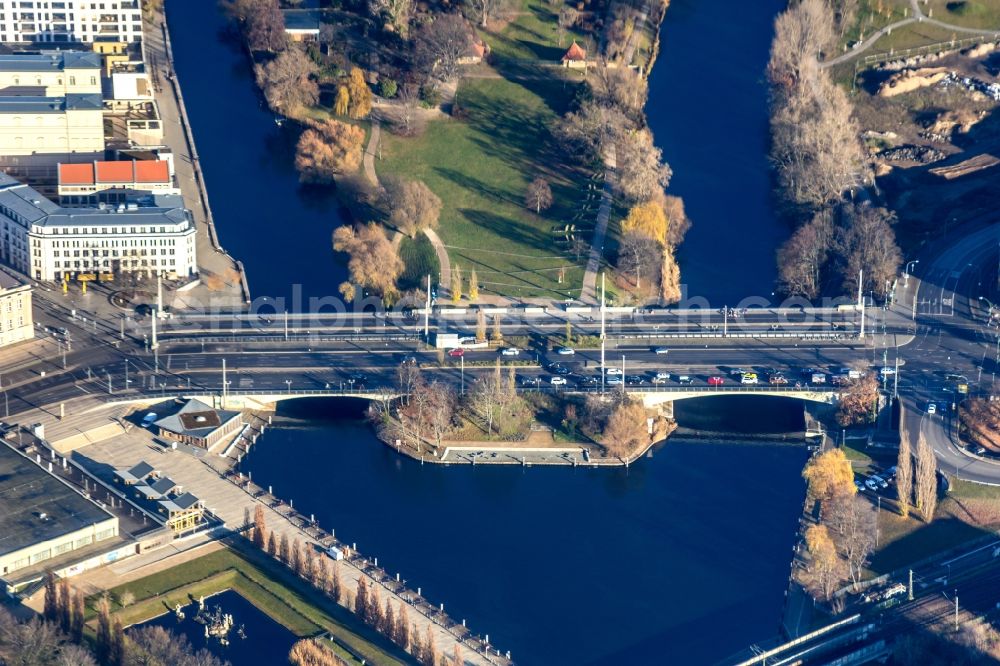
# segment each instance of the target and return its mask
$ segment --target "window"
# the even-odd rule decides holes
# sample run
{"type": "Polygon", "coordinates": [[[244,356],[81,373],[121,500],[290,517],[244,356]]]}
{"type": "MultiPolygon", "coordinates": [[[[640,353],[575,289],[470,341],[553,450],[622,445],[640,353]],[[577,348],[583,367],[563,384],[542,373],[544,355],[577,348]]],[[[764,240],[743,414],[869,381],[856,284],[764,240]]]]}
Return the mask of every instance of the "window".
{"type": "Polygon", "coordinates": [[[97,82],[96,77],[92,76],[90,78],[90,84],[92,85],[96,85],[97,82]]]}
{"type": "Polygon", "coordinates": [[[69,85],[73,86],[76,85],[75,77],[74,76],[70,76],[69,79],[69,85]]]}

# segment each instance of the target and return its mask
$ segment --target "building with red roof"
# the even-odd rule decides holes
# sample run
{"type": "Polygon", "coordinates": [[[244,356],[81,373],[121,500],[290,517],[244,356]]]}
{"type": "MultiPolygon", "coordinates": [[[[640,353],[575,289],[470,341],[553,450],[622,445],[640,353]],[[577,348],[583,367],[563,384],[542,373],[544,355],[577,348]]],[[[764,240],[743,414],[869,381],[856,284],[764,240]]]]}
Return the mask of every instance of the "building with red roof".
{"type": "Polygon", "coordinates": [[[92,206],[100,203],[115,204],[123,202],[134,192],[149,192],[159,194],[180,194],[180,190],[174,186],[167,160],[127,160],[123,161],[99,161],[69,164],[63,163],[58,165],[58,193],[62,206],[92,206]]]}
{"type": "Polygon", "coordinates": [[[563,66],[573,68],[586,68],[587,64],[586,51],[574,40],[561,59],[563,66]]]}

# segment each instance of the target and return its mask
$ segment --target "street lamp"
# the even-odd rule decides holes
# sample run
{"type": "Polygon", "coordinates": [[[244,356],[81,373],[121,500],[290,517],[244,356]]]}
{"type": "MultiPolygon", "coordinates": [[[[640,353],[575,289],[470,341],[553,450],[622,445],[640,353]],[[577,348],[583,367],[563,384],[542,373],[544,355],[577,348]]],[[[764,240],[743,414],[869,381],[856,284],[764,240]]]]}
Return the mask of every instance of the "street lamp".
{"type": "Polygon", "coordinates": [[[904,272],[904,289],[908,287],[908,279],[911,272],[911,268],[910,267],[918,263],[919,263],[919,258],[918,260],[914,260],[907,262],[904,272]]]}
{"type": "Polygon", "coordinates": [[[285,382],[287,387],[287,392],[290,393],[290,388],[291,380],[287,380],[286,378],[285,382]]]}

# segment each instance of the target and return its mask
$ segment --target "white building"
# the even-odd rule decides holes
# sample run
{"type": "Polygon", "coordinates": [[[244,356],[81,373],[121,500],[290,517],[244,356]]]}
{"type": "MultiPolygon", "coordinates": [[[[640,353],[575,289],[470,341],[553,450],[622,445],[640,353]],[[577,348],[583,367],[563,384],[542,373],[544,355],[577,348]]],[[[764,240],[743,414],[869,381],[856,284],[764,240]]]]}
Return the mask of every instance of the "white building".
{"type": "Polygon", "coordinates": [[[29,96],[52,97],[74,94],[98,94],[102,92],[101,82],[102,62],[101,55],[93,52],[69,51],[51,51],[43,53],[16,53],[0,55],[0,96],[29,96]]]}
{"type": "Polygon", "coordinates": [[[160,160],[122,160],[118,161],[98,161],[86,163],[59,164],[57,189],[60,204],[64,206],[96,206],[101,203],[112,204],[126,203],[138,192],[181,195],[181,190],[174,185],[168,162],[160,160]]]}
{"type": "Polygon", "coordinates": [[[21,157],[20,162],[16,160],[5,160],[5,164],[12,165],[71,160],[74,154],[89,159],[104,152],[104,127],[101,94],[70,94],[63,96],[0,96],[0,158],[21,157]]]}
{"type": "Polygon", "coordinates": [[[139,0],[103,0],[99,2],[87,0],[0,0],[0,42],[93,42],[97,38],[115,38],[125,42],[142,42],[142,18],[139,0]]]}
{"type": "Polygon", "coordinates": [[[32,188],[4,174],[0,174],[0,260],[17,270],[38,280],[55,281],[78,278],[82,275],[115,274],[130,272],[185,278],[196,274],[196,227],[190,212],[183,208],[181,198],[175,195],[144,194],[119,205],[88,208],[65,208],[49,200],[32,188]]]}
{"type": "Polygon", "coordinates": [[[33,338],[34,332],[32,313],[32,294],[30,285],[25,284],[4,272],[0,271],[0,347],[33,338]]]}

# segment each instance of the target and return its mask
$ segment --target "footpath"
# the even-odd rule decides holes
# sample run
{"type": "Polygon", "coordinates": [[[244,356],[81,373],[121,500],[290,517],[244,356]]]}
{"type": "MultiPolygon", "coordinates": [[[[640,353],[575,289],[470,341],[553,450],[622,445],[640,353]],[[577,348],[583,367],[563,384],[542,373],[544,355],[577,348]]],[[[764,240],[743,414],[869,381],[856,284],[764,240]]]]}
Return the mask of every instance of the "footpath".
{"type": "Polygon", "coordinates": [[[241,263],[225,252],[218,239],[194,140],[173,64],[173,59],[167,31],[165,13],[156,13],[144,23],[144,44],[145,58],[154,90],[154,97],[160,113],[164,134],[164,142],[173,150],[176,181],[182,192],[185,207],[191,211],[197,227],[196,247],[201,285],[176,296],[179,309],[191,305],[229,308],[242,306],[249,301],[249,292],[241,263]]]}

